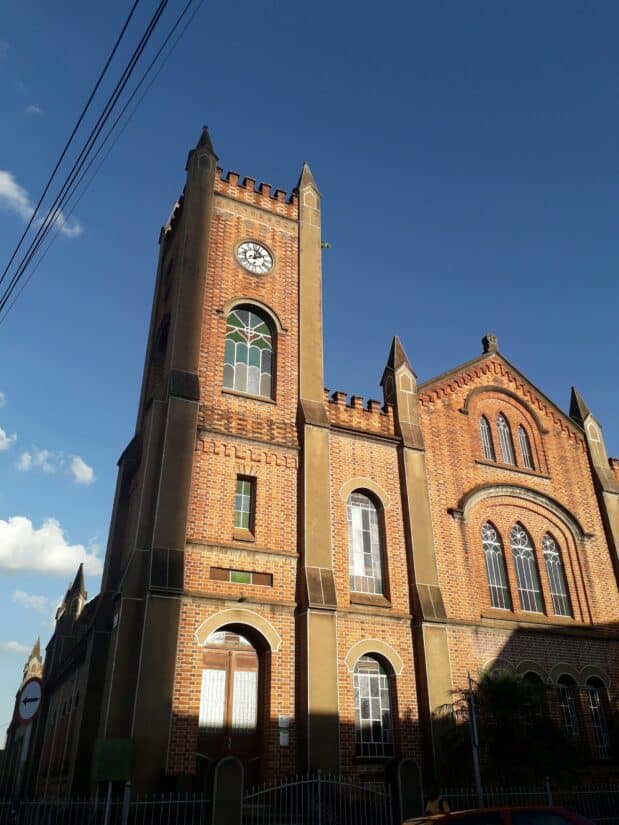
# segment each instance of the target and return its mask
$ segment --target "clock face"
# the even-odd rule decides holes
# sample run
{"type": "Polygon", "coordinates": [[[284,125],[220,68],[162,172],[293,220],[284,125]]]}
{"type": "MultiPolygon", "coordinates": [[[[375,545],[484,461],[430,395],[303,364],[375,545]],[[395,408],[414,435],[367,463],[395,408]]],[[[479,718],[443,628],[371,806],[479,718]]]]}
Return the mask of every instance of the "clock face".
{"type": "Polygon", "coordinates": [[[273,267],[273,258],[271,252],[265,247],[259,243],[254,241],[247,241],[240,244],[237,250],[237,257],[242,266],[253,274],[265,274],[273,267]]]}
{"type": "Polygon", "coordinates": [[[17,710],[19,716],[22,722],[30,721],[37,713],[41,704],[42,692],[41,682],[39,678],[35,677],[26,682],[20,693],[18,701],[17,710]]]}

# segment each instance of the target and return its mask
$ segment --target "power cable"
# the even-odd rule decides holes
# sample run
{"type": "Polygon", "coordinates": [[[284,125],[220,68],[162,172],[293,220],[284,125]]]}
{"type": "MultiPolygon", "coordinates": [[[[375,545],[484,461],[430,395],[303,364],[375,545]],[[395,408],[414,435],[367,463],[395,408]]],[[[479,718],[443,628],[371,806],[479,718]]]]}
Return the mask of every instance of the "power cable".
{"type": "Polygon", "coordinates": [[[61,164],[79,128],[118,48],[140,0],[135,0],[127,17],[94,87],[89,96],[52,172],[48,180],[37,204],[18,243],[13,252],[0,278],[1,285],[26,236],[61,164]]]}
{"type": "Polygon", "coordinates": [[[90,134],[59,193],[56,197],[45,218],[0,300],[0,312],[4,309],[17,284],[23,275],[26,268],[56,221],[63,220],[61,214],[63,204],[69,196],[73,183],[87,159],[95,143],[123,92],[159,21],[168,4],[169,0],[161,0],[147,27],[122,74],[90,134]]]}
{"type": "MultiPolygon", "coordinates": [[[[114,138],[108,149],[97,166],[94,172],[71,205],[64,220],[68,221],[91,185],[153,85],[204,2],[204,0],[198,0],[196,7],[177,36],[158,68],[114,138]]],[[[187,4],[171,29],[128,100],[123,109],[108,131],[103,141],[81,175],[68,200],[72,200],[76,192],[121,118],[177,28],[182,19],[195,0],[190,0],[187,4]]],[[[56,224],[56,230],[38,259],[8,306],[0,317],[0,326],[3,324],[21,294],[29,283],[61,231],[61,227],[56,224]]]]}

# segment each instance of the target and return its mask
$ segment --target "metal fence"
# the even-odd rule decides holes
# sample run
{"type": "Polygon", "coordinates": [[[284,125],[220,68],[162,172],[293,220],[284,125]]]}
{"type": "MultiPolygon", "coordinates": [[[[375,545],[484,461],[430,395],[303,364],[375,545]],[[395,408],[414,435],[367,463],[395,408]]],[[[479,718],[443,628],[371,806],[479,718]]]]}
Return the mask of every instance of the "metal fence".
{"type": "Polygon", "coordinates": [[[207,825],[210,821],[211,802],[195,794],[158,794],[149,796],[138,796],[130,800],[96,800],[0,802],[0,825],[207,825]]]}
{"type": "Polygon", "coordinates": [[[291,778],[281,783],[254,787],[244,795],[242,825],[394,825],[390,788],[382,784],[372,785],[362,785],[338,776],[317,773],[312,775],[291,778]]]}
{"type": "MultiPolygon", "coordinates": [[[[555,788],[548,782],[543,785],[535,787],[516,787],[512,786],[498,787],[483,787],[483,807],[494,807],[524,805],[559,805],[585,816],[598,825],[619,825],[619,785],[595,785],[577,786],[570,788],[555,788]]],[[[478,807],[478,797],[475,789],[471,787],[446,787],[440,792],[448,802],[452,811],[478,807]]]]}

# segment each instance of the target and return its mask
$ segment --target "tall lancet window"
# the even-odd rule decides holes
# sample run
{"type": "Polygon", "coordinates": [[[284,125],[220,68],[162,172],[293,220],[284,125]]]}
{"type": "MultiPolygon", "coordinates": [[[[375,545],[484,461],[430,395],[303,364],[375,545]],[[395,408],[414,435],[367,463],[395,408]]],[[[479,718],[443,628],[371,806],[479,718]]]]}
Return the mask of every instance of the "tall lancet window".
{"type": "Polygon", "coordinates": [[[480,429],[482,445],[485,458],[490,461],[495,461],[496,457],[490,426],[486,416],[481,416],[480,421],[480,429]]]}
{"type": "Polygon", "coordinates": [[[393,756],[394,744],[389,675],[378,660],[369,655],[360,658],[354,668],[355,722],[355,745],[356,755],[360,757],[381,758],[393,756]]]}
{"type": "Polygon", "coordinates": [[[510,427],[508,421],[501,412],[497,418],[497,425],[503,462],[507,464],[515,465],[514,451],[510,427]]]}
{"type": "Polygon", "coordinates": [[[489,587],[490,598],[492,607],[511,610],[511,601],[506,573],[503,549],[501,541],[493,524],[488,522],[482,526],[482,541],[489,587]]]}
{"type": "Polygon", "coordinates": [[[348,514],[349,573],[351,591],[382,595],[384,591],[380,537],[379,515],[376,507],[371,499],[361,491],[355,491],[349,496],[347,508],[348,514]]]}
{"type": "Polygon", "coordinates": [[[543,612],[543,602],[538,573],[533,548],[529,535],[519,523],[512,528],[510,535],[511,545],[517,579],[519,597],[522,610],[533,612],[543,612]]]}
{"type": "Polygon", "coordinates": [[[555,541],[551,535],[547,533],[542,540],[542,547],[550,589],[554,614],[562,616],[572,616],[561,555],[555,541]]]}
{"type": "Polygon", "coordinates": [[[237,307],[228,314],[225,351],[223,384],[225,388],[268,398],[272,398],[273,382],[273,334],[266,320],[252,308],[237,307]]]}
{"type": "Polygon", "coordinates": [[[524,427],[521,424],[518,428],[518,438],[524,467],[530,469],[534,469],[534,467],[530,443],[528,435],[524,427]]]}

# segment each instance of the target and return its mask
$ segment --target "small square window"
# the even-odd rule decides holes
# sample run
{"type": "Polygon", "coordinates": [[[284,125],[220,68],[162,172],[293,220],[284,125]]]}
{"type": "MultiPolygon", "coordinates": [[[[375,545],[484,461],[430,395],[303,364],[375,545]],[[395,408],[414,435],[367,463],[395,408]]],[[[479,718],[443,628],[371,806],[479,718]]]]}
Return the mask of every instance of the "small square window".
{"type": "Polygon", "coordinates": [[[254,511],[255,499],[255,479],[238,476],[236,483],[235,507],[234,518],[234,527],[237,529],[246,530],[253,532],[254,511]]]}

